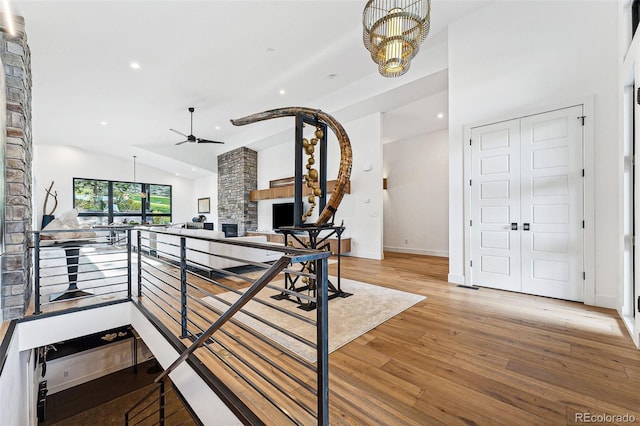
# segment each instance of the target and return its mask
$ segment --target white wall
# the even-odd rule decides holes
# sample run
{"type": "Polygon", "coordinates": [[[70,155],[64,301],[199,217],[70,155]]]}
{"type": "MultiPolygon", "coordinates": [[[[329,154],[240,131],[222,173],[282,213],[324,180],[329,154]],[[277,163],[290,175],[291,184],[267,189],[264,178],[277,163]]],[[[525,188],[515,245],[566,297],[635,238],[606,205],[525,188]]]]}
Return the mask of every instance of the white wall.
{"type": "Polygon", "coordinates": [[[20,352],[18,342],[19,338],[18,333],[14,333],[7,351],[7,357],[4,363],[3,373],[0,377],[0,425],[21,425],[28,424],[29,412],[29,393],[31,392],[30,381],[27,375],[28,364],[33,361],[29,351],[20,352]]]}
{"type": "Polygon", "coordinates": [[[68,314],[49,317],[22,322],[18,324],[19,337],[19,350],[24,351],[91,334],[131,324],[130,318],[131,306],[127,303],[119,303],[113,305],[70,313],[68,314]]]}
{"type": "MultiPolygon", "coordinates": [[[[383,255],[382,238],[383,205],[382,198],[382,168],[381,115],[377,113],[363,118],[342,124],[350,138],[353,154],[353,163],[351,177],[351,194],[345,195],[337,211],[335,223],[340,224],[343,220],[346,228],[343,236],[352,238],[350,255],[363,258],[381,259],[383,255]]],[[[294,176],[294,168],[293,127],[290,140],[258,152],[258,189],[268,188],[270,180],[294,176]]],[[[340,161],[339,147],[335,136],[330,132],[328,142],[328,151],[327,170],[328,180],[336,179],[340,161]]],[[[271,204],[294,200],[290,199],[267,200],[258,202],[258,229],[264,231],[271,230],[272,223],[271,212],[271,204]]],[[[334,117],[340,122],[340,117],[334,117]]]]}
{"type": "Polygon", "coordinates": [[[383,174],[388,180],[388,186],[384,194],[384,250],[391,251],[437,256],[448,256],[448,163],[449,146],[448,131],[444,130],[383,145],[383,174]]]}
{"type": "Polygon", "coordinates": [[[587,171],[595,174],[595,305],[615,307],[619,281],[617,236],[619,228],[617,177],[619,173],[617,139],[618,108],[617,103],[617,3],[603,1],[559,2],[519,1],[515,2],[497,2],[453,23],[449,28],[449,67],[450,197],[449,201],[450,221],[449,238],[450,282],[464,282],[463,160],[464,126],[502,118],[517,117],[520,112],[562,103],[593,95],[595,99],[595,116],[586,118],[594,121],[596,170],[587,171]]]}
{"type": "MultiPolygon", "coordinates": [[[[48,393],[53,394],[127,368],[133,366],[133,339],[126,339],[114,343],[52,360],[47,362],[46,376],[42,379],[47,381],[48,393]]],[[[142,341],[138,341],[138,363],[144,362],[154,357],[142,341]]]]}
{"type": "MultiPolygon", "coordinates": [[[[294,166],[294,138],[292,133],[290,141],[286,141],[267,149],[258,151],[258,162],[257,185],[257,189],[264,189],[269,188],[269,181],[278,179],[291,177],[295,175],[294,166]]],[[[259,231],[272,231],[272,205],[276,203],[292,202],[293,198],[285,199],[263,200],[258,202],[258,223],[257,227],[259,231]]]]}
{"type": "MultiPolygon", "coordinates": [[[[43,206],[46,190],[52,181],[56,181],[53,190],[58,192],[58,207],[55,213],[56,217],[73,208],[73,178],[93,178],[97,179],[133,181],[133,159],[128,161],[121,158],[94,153],[74,147],[54,145],[34,145],[34,212],[36,216],[36,229],[40,229],[43,206]]],[[[197,215],[197,205],[193,181],[176,176],[172,173],[146,166],[137,161],[136,170],[136,180],[143,182],[158,184],[172,185],[172,218],[173,222],[181,222],[190,221],[192,217],[197,215]]],[[[53,206],[50,198],[48,205],[48,210],[53,206]]]]}
{"type": "Polygon", "coordinates": [[[202,213],[207,218],[206,222],[213,222],[215,230],[220,230],[217,210],[218,202],[217,179],[217,174],[213,174],[213,175],[197,179],[193,181],[193,185],[194,197],[193,196],[194,213],[192,217],[200,214],[197,211],[197,199],[202,198],[210,198],[210,213],[202,213]]]}

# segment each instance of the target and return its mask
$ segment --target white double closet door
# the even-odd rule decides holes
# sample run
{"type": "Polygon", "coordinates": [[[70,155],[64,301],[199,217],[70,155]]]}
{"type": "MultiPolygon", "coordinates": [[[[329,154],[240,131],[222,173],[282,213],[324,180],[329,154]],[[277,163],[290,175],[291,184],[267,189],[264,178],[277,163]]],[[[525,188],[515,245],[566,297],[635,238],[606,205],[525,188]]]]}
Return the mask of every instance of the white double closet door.
{"type": "Polygon", "coordinates": [[[473,285],[577,301],[583,301],[584,287],[583,249],[584,243],[583,196],[583,108],[581,105],[474,128],[471,130],[470,163],[470,273],[473,285]]]}

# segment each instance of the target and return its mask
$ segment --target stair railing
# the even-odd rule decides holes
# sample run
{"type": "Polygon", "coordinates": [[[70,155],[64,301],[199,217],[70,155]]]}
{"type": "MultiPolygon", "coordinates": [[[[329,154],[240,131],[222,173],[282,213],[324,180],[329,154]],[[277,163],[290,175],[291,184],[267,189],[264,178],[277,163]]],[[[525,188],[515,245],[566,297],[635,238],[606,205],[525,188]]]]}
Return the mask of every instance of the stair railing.
{"type": "MultiPolygon", "coordinates": [[[[328,347],[328,260],[330,252],[280,246],[229,239],[216,239],[179,235],[170,243],[155,238],[168,234],[162,231],[145,231],[144,237],[137,236],[138,290],[142,309],[149,302],[156,313],[147,310],[147,316],[152,318],[160,314],[172,320],[182,329],[175,337],[190,338],[192,342],[156,379],[156,383],[161,383],[180,365],[192,357],[211,356],[223,362],[239,380],[243,380],[294,424],[309,424],[308,414],[312,416],[318,425],[329,425],[328,347]],[[315,353],[315,361],[306,361],[286,351],[282,354],[290,360],[288,367],[271,360],[268,351],[263,353],[243,339],[229,333],[223,326],[230,324],[249,333],[248,338],[266,339],[266,337],[249,330],[237,314],[254,315],[250,309],[243,309],[251,301],[273,309],[273,302],[254,297],[267,286],[300,301],[312,302],[316,310],[315,320],[309,320],[296,313],[288,313],[296,320],[314,326],[315,342],[299,337],[302,346],[312,346],[315,353]],[[216,252],[209,255],[219,258],[245,262],[264,271],[257,279],[249,279],[232,271],[215,269],[203,274],[204,265],[186,254],[201,255],[207,253],[201,249],[194,249],[197,240],[204,240],[219,244],[280,252],[281,256],[271,263],[258,263],[216,252]],[[235,302],[228,301],[224,308],[213,308],[217,315],[194,333],[186,328],[187,322],[194,328],[194,321],[206,319],[200,312],[190,310],[189,319],[186,314],[186,297],[200,309],[205,307],[199,297],[191,295],[192,292],[208,294],[195,282],[202,281],[240,296],[235,302]],[[316,286],[312,296],[269,284],[282,273],[301,276],[316,286]],[[284,379],[313,396],[316,402],[286,392],[287,386],[281,386],[277,379],[270,377],[276,372],[284,379]],[[249,288],[239,291],[213,279],[211,274],[238,279],[242,279],[251,284],[249,288]],[[267,370],[261,371],[251,364],[245,364],[246,372],[241,367],[228,364],[225,358],[231,356],[240,363],[249,362],[241,353],[255,356],[258,363],[267,365],[267,370]],[[266,388],[260,389],[251,376],[273,387],[278,397],[272,396],[266,388]],[[291,411],[285,407],[279,407],[278,400],[283,397],[297,406],[291,411]],[[313,273],[293,268],[294,264],[305,264],[314,263],[313,273]],[[197,349],[204,346],[210,352],[194,354],[197,349]],[[195,281],[187,283],[187,275],[192,276],[195,281]],[[213,344],[220,348],[212,351],[213,344]],[[192,245],[186,242],[193,238],[192,245]],[[154,297],[162,302],[153,302],[154,297]],[[313,383],[307,381],[314,376],[313,383]]],[[[267,321],[268,325],[296,340],[291,332],[267,321]]],[[[217,293],[208,293],[210,297],[222,302],[217,293]]],[[[220,380],[224,381],[214,369],[208,371],[220,380]]],[[[277,343],[273,348],[283,350],[277,343]]],[[[263,318],[252,316],[254,321],[263,318]]],[[[252,410],[248,404],[243,408],[252,410]]]]}

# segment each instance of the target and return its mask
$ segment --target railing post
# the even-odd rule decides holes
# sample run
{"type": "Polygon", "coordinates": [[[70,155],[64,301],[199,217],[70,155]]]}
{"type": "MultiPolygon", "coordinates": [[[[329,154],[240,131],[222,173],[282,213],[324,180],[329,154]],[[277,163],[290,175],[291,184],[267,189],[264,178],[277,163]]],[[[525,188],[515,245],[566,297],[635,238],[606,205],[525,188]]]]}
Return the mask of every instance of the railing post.
{"type": "Polygon", "coordinates": [[[40,233],[36,232],[34,235],[34,247],[35,253],[34,258],[35,292],[35,310],[34,314],[41,314],[40,307],[40,233]]]}
{"type": "Polygon", "coordinates": [[[129,414],[127,411],[125,414],[125,426],[128,426],[129,424],[129,414]]]}
{"type": "Polygon", "coordinates": [[[165,422],[165,382],[163,379],[160,383],[160,387],[159,408],[159,424],[160,426],[164,426],[165,422]]]}
{"type": "Polygon", "coordinates": [[[182,329],[181,338],[187,338],[187,268],[186,255],[187,257],[186,248],[186,237],[180,237],[180,268],[181,290],[181,327],[182,329]]]}
{"type": "Polygon", "coordinates": [[[137,262],[138,276],[137,280],[138,292],[139,299],[142,295],[142,244],[141,231],[137,229],[137,262]]]}
{"type": "Polygon", "coordinates": [[[131,302],[132,294],[132,254],[131,233],[131,229],[126,229],[127,239],[127,299],[131,302]]]}
{"type": "Polygon", "coordinates": [[[317,425],[328,426],[329,422],[329,386],[328,363],[328,280],[327,276],[328,270],[328,264],[327,257],[316,261],[316,302],[317,324],[317,425]]]}

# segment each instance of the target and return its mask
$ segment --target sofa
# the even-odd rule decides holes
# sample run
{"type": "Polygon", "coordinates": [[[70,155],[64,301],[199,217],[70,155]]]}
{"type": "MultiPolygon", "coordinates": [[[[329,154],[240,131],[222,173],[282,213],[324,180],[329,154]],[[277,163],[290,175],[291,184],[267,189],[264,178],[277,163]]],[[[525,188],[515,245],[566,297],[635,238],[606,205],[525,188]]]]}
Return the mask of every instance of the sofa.
{"type": "MultiPolygon", "coordinates": [[[[186,236],[187,260],[190,265],[201,269],[226,269],[246,265],[250,262],[258,262],[262,263],[275,261],[281,257],[283,252],[277,251],[253,248],[191,238],[187,237],[195,237],[221,240],[226,239],[224,232],[202,229],[169,228],[163,233],[155,234],[155,248],[158,256],[168,258],[173,261],[179,261],[180,249],[180,237],[186,236]],[[224,258],[215,255],[221,255],[244,260],[238,261],[224,258]]],[[[248,242],[283,247],[279,244],[267,242],[266,236],[247,236],[243,237],[231,237],[227,240],[248,242]]]]}

